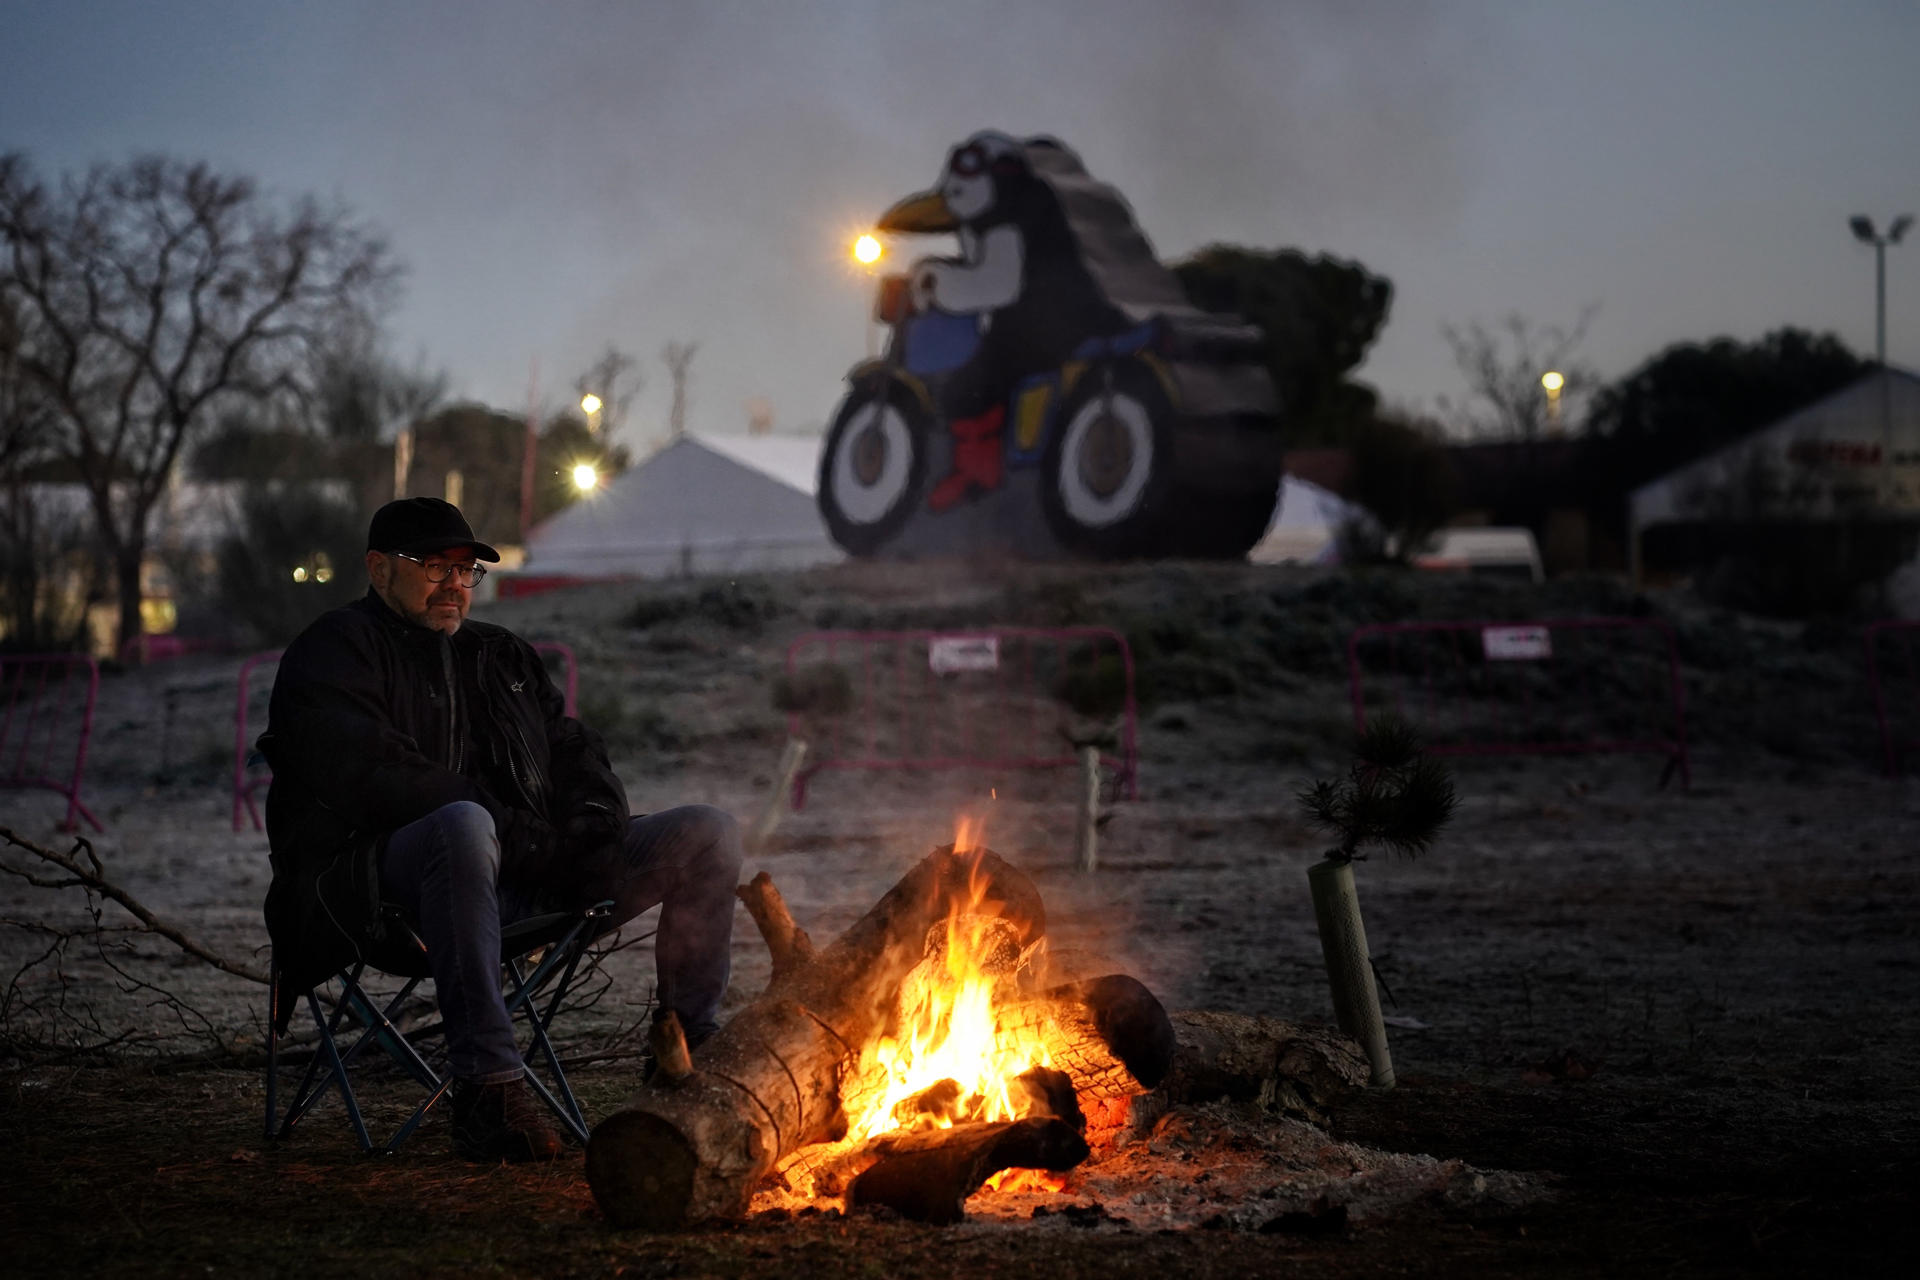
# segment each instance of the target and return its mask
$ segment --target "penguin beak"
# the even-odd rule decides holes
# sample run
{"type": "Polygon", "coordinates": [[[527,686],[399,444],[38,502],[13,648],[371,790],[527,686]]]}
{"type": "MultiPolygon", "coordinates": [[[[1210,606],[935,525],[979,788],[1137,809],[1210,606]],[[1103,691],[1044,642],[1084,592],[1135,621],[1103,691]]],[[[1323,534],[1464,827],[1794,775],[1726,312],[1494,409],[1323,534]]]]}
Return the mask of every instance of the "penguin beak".
{"type": "Polygon", "coordinates": [[[959,223],[939,191],[927,191],[905,198],[888,209],[878,220],[877,227],[883,231],[903,233],[937,233],[958,230],[959,223]]]}

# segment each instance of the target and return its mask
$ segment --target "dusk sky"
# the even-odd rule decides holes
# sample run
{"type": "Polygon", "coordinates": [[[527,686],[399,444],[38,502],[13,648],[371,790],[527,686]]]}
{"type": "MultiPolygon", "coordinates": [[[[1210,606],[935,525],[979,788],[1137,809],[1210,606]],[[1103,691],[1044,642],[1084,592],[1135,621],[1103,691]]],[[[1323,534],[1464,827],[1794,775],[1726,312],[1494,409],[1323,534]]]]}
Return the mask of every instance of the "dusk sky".
{"type": "MultiPolygon", "coordinates": [[[[1426,410],[1465,393],[1440,327],[1519,312],[1537,323],[1569,325],[1589,303],[1599,307],[1580,354],[1605,377],[1617,376],[1667,343],[1795,326],[1835,331],[1864,355],[1873,353],[1873,252],[1848,234],[1847,216],[1920,213],[1920,12],[1914,0],[1418,3],[1389,0],[1133,0],[935,5],[867,0],[611,3],[0,0],[0,149],[25,149],[45,176],[155,150],[255,175],[275,194],[335,198],[384,233],[409,275],[386,332],[397,358],[447,372],[453,393],[519,412],[534,364],[551,407],[608,342],[641,357],[648,380],[621,438],[637,445],[660,433],[670,395],[658,352],[668,339],[696,340],[690,426],[744,430],[749,398],[770,400],[781,431],[818,427],[865,344],[871,282],[845,256],[851,237],[890,203],[932,182],[949,145],[980,128],[1056,135],[1125,195],[1164,260],[1217,241],[1354,257],[1397,289],[1386,332],[1360,372],[1389,402],[1426,410]]],[[[1920,234],[1887,253],[1889,361],[1920,369],[1920,234]]]]}

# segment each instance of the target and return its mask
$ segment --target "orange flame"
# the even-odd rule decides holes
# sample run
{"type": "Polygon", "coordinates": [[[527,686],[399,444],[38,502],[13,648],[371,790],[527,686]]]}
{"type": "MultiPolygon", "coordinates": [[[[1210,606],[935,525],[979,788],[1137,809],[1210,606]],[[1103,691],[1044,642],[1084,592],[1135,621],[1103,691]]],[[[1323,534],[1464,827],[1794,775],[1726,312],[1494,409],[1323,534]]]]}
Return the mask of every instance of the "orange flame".
{"type": "MultiPolygon", "coordinates": [[[[1014,1080],[1032,1067],[1053,1065],[1042,1027],[1002,1028],[996,1015],[997,998],[1012,987],[1019,964],[1026,959],[1008,922],[980,910],[989,886],[984,877],[969,876],[969,897],[948,916],[942,938],[909,974],[902,987],[894,1031],[865,1047],[845,1089],[851,1138],[864,1142],[901,1126],[946,1128],[958,1123],[1018,1118],[1014,1080]]],[[[983,821],[963,814],[957,824],[952,857],[982,851],[983,821]]]]}
{"type": "Polygon", "coordinates": [[[985,819],[962,813],[957,820],[952,848],[956,854],[976,851],[985,848],[984,834],[985,828],[985,819]]]}

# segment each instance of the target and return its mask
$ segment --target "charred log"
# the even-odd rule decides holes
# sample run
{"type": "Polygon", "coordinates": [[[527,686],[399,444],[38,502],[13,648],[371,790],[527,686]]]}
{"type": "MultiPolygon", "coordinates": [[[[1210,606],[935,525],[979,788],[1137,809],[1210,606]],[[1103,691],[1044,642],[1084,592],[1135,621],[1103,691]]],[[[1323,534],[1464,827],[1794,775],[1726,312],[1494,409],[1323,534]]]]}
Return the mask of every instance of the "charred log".
{"type": "MultiPolygon", "coordinates": [[[[783,903],[756,915],[778,957],[783,949],[790,962],[758,997],[694,1053],[692,1075],[676,1086],[648,1083],[594,1129],[587,1150],[587,1179],[603,1210],[614,1225],[669,1229],[710,1218],[743,1216],[753,1187],[781,1158],[808,1144],[839,1139],[847,1128],[839,1089],[843,1064],[883,1028],[906,974],[924,958],[929,929],[955,912],[997,916],[1012,923],[1023,946],[1044,933],[1044,907],[1027,877],[987,850],[957,854],[949,847],[937,850],[912,869],[870,911],[823,951],[805,957],[783,903]]],[[[754,895],[765,905],[779,902],[769,881],[754,895]]]]}
{"type": "Polygon", "coordinates": [[[964,1217],[964,1201],[993,1174],[1007,1168],[1033,1168],[1064,1172],[1086,1159],[1090,1149],[1069,1123],[1056,1118],[1032,1118],[1024,1120],[974,1124],[891,1135],[872,1144],[867,1151],[878,1158],[851,1183],[850,1200],[853,1205],[882,1204],[911,1219],[938,1224],[955,1223],[964,1217]]]}
{"type": "Polygon", "coordinates": [[[1155,1097],[1168,1105],[1203,1102],[1219,1098],[1250,1102],[1270,1112],[1324,1122],[1328,1107],[1342,1095],[1366,1086],[1371,1069],[1355,1040],[1329,1027],[1291,1024],[1277,1019],[1208,1011],[1183,1011],[1173,1016],[1179,1044],[1172,1066],[1155,1097]]]}
{"type": "Polygon", "coordinates": [[[1077,1093],[1071,1077],[1065,1072],[1045,1067],[1034,1067],[1016,1077],[1016,1107],[1022,1119],[1057,1119],[1067,1124],[1077,1132],[1085,1132],[1086,1119],[1079,1105],[1077,1093]]]}

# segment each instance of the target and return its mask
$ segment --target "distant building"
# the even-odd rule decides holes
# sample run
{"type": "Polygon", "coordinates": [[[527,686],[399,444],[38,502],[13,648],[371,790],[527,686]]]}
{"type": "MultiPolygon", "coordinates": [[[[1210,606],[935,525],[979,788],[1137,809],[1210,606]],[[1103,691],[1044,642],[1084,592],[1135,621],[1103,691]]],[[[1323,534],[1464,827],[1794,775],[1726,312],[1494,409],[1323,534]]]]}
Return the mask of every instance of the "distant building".
{"type": "Polygon", "coordinates": [[[1633,490],[1628,498],[1628,537],[1632,571],[1637,582],[1650,572],[1682,572],[1730,549],[1752,544],[1754,529],[1800,526],[1808,533],[1869,525],[1920,524],[1920,376],[1891,367],[1880,369],[1762,429],[1633,490]]]}

